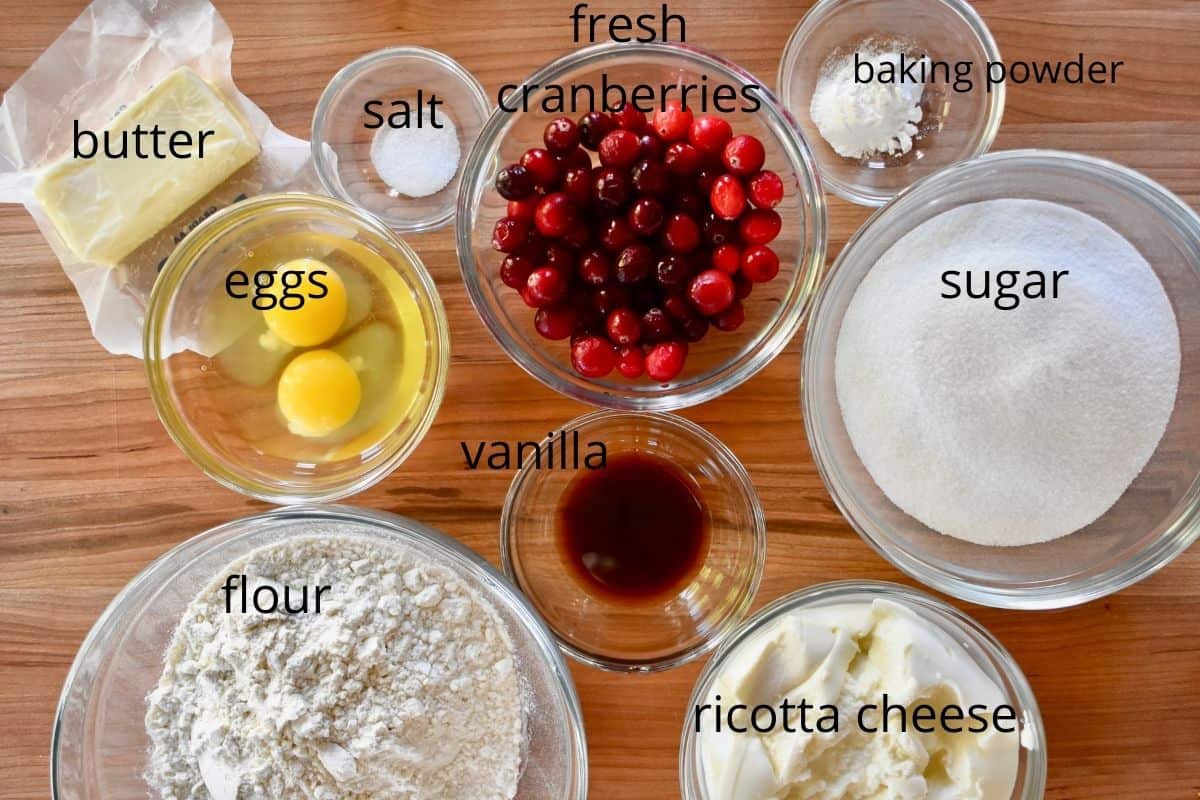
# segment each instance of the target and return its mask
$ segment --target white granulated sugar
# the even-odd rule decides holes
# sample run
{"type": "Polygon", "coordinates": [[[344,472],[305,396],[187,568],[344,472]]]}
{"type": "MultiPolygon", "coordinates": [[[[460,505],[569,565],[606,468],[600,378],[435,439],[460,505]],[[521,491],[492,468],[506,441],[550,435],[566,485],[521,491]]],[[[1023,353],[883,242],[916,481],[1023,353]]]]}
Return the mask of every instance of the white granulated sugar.
{"type": "Polygon", "coordinates": [[[462,150],[455,125],[446,113],[439,113],[436,120],[444,127],[435,128],[426,117],[418,127],[396,128],[385,126],[377,131],[371,145],[371,161],[378,175],[390,188],[394,194],[417,198],[433,195],[445,188],[457,173],[462,150]]]}
{"type": "MultiPolygon", "coordinates": [[[[885,83],[875,80],[863,83],[855,82],[855,54],[851,54],[826,66],[818,80],[810,103],[810,115],[820,134],[840,156],[857,159],[876,154],[901,155],[911,150],[923,113],[920,103],[925,89],[923,84],[901,78],[897,83],[885,83]]],[[[878,74],[885,64],[894,69],[901,63],[901,54],[890,52],[879,54],[860,53],[859,57],[873,66],[873,74],[878,74]]]]}
{"type": "Polygon", "coordinates": [[[1063,205],[1005,198],[958,207],[920,224],[885,252],[859,286],[845,314],[836,348],[836,392],[851,443],[877,485],[902,510],[941,533],[985,545],[1021,545],[1051,540],[1071,533],[1102,517],[1143,469],[1164,433],[1174,405],[1181,364],[1179,331],[1170,303],[1153,269],[1129,242],[1101,221],[1063,205]],[[987,299],[943,298],[942,271],[987,269],[1066,270],[1057,299],[1022,299],[1016,310],[999,310],[987,299]]]}
{"type": "Polygon", "coordinates": [[[224,569],[187,609],[169,647],[159,685],[149,697],[146,722],[152,748],[146,777],[154,796],[170,800],[251,800],[309,798],[316,800],[416,799],[507,800],[516,794],[525,716],[512,643],[496,610],[452,573],[401,547],[379,544],[359,536],[301,536],[257,551],[224,569]],[[221,587],[227,575],[245,573],[251,586],[332,586],[323,596],[321,614],[243,614],[235,593],[234,613],[227,615],[221,587]]]}

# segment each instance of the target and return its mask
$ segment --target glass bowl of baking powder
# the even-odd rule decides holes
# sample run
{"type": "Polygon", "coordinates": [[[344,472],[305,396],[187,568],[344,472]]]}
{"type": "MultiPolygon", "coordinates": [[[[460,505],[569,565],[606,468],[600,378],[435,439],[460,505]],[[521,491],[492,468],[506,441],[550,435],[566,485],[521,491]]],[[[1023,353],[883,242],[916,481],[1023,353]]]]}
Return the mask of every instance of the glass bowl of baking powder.
{"type": "MultiPolygon", "coordinates": [[[[485,748],[455,747],[472,739],[472,730],[505,724],[498,708],[457,708],[449,722],[427,687],[440,680],[451,706],[475,695],[470,686],[492,687],[513,676],[522,713],[505,773],[520,800],[584,800],[587,795],[587,757],[580,703],[565,662],[551,634],[522,595],[485,560],[447,535],[398,515],[339,506],[299,506],[235,520],[186,541],[150,564],[111,602],[81,646],[62,692],[52,734],[51,797],[67,800],[161,796],[163,785],[198,772],[211,796],[298,797],[297,779],[316,777],[330,796],[400,796],[402,784],[420,790],[422,779],[471,770],[496,756],[485,748]],[[415,688],[412,697],[395,709],[377,709],[381,722],[350,727],[336,744],[318,735],[346,702],[359,717],[370,706],[415,688]],[[266,613],[271,588],[300,590],[293,577],[309,573],[330,578],[331,589],[300,596],[283,597],[288,613],[266,613]],[[503,631],[504,656],[488,667],[491,647],[479,643],[483,628],[503,631]],[[355,629],[377,624],[382,616],[394,620],[384,633],[358,636],[355,629]],[[223,611],[222,585],[232,585],[233,623],[223,611]],[[320,687],[337,688],[337,704],[311,696],[320,687]],[[194,742],[206,736],[217,743],[197,760],[194,742]],[[279,730],[279,741],[255,739],[250,729],[279,730]],[[277,651],[294,634],[301,643],[294,654],[277,651]],[[164,743],[182,750],[178,757],[160,759],[164,743]],[[406,719],[424,732],[417,739],[404,733],[406,719]],[[234,630],[253,645],[211,633],[234,630]],[[256,608],[243,613],[245,582],[256,608]],[[262,577],[267,564],[280,571],[278,582],[262,577]],[[189,696],[173,684],[193,682],[201,680],[189,696]],[[233,690],[230,683],[257,684],[260,691],[233,690]],[[395,575],[375,573],[401,562],[407,565],[395,575]],[[411,630],[420,619],[441,621],[437,626],[411,630]],[[249,712],[230,718],[243,699],[250,702],[249,712]],[[194,698],[212,700],[204,709],[189,708],[194,698]],[[227,717],[234,722],[221,732],[215,722],[227,717]],[[244,772],[223,768],[230,757],[244,772]],[[260,629],[273,626],[277,632],[262,639],[260,629]],[[445,742],[445,753],[424,752],[445,742]],[[196,610],[216,598],[215,607],[196,610]]],[[[454,796],[496,797],[500,783],[482,786],[476,769],[474,793],[453,789],[454,796]]]]}

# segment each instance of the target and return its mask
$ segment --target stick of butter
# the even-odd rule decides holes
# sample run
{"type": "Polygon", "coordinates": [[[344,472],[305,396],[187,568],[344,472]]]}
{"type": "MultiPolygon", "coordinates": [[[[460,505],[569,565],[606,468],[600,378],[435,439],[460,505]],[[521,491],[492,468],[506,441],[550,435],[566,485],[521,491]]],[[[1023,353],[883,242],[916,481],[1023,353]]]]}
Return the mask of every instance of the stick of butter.
{"type": "Polygon", "coordinates": [[[80,143],[76,129],[76,151],[47,169],[38,179],[34,192],[59,233],[78,258],[93,263],[115,265],[260,153],[260,146],[237,112],[211,86],[188,67],[176,69],[119,114],[90,144],[97,145],[90,158],[75,157],[80,143]],[[152,147],[167,157],[140,157],[138,151],[152,147]],[[121,159],[106,155],[104,137],[113,143],[114,154],[124,153],[121,159]],[[152,139],[146,134],[154,128],[164,133],[152,139]]]}

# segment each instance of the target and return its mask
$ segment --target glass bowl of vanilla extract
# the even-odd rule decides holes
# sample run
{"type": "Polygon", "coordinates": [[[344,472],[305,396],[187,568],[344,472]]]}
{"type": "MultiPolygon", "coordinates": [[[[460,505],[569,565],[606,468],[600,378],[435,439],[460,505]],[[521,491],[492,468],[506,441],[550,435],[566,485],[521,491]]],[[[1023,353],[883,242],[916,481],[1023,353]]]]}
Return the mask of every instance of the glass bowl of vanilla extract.
{"type": "Polygon", "coordinates": [[[733,630],[749,609],[762,576],[766,543],[765,517],[750,477],[736,456],[721,442],[698,425],[672,414],[599,411],[577,418],[566,426],[567,435],[588,443],[589,458],[567,469],[548,469],[529,461],[515,475],[501,516],[501,551],[505,572],[527,596],[555,634],[563,651],[578,661],[602,669],[623,672],[655,672],[682,665],[709,652],[733,630]]]}

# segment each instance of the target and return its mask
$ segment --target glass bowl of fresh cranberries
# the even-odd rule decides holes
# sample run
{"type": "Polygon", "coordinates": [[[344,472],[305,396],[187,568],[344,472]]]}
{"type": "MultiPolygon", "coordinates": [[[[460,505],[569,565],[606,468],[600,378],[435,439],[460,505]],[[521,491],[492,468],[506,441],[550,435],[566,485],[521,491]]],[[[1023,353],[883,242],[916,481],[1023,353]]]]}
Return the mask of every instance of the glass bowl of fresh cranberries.
{"type": "Polygon", "coordinates": [[[721,58],[689,46],[655,43],[598,45],[553,61],[510,94],[485,126],[468,157],[459,196],[456,236],[461,269],[472,303],[495,338],[516,363],[547,386],[583,402],[618,409],[669,410],[693,405],[723,394],[753,376],[783,350],[801,325],[824,268],[826,241],[826,206],[810,151],[785,110],[753,76],[721,58]],[[686,107],[679,102],[682,89],[690,87],[686,107]]]}

